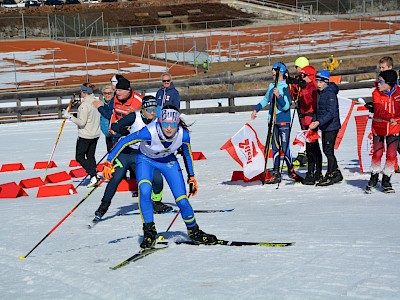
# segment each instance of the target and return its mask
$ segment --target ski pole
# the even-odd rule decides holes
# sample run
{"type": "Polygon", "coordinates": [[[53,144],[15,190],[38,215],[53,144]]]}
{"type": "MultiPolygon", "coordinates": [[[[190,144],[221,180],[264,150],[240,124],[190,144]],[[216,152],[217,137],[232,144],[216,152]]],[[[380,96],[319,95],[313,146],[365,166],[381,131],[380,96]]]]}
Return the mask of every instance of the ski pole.
{"type": "MultiPolygon", "coordinates": [[[[53,156],[57,146],[62,132],[66,122],[66,121],[65,117],[63,120],[57,136],[56,141],[55,143],[49,159],[46,166],[45,170],[45,174],[42,177],[43,180],[46,177],[47,171],[49,167],[53,156]]],[[[72,104],[74,100],[75,95],[73,95],[68,105],[67,110],[69,112],[72,106],[72,104]]]]}
{"type": "Polygon", "coordinates": [[[69,217],[88,197],[104,182],[104,179],[102,179],[87,195],[60,220],[44,237],[24,256],[22,255],[18,258],[22,259],[25,259],[49,236],[69,217]]]}
{"type": "MultiPolygon", "coordinates": [[[[268,127],[267,139],[266,140],[264,151],[265,162],[261,180],[262,181],[262,185],[264,185],[266,180],[265,179],[266,175],[268,158],[269,154],[272,137],[273,131],[276,106],[276,98],[274,94],[270,103],[270,107],[272,104],[272,108],[269,122],[268,127]]],[[[276,88],[278,84],[279,74],[280,69],[281,68],[277,67],[276,72],[274,86],[274,88],[276,88]]]]}

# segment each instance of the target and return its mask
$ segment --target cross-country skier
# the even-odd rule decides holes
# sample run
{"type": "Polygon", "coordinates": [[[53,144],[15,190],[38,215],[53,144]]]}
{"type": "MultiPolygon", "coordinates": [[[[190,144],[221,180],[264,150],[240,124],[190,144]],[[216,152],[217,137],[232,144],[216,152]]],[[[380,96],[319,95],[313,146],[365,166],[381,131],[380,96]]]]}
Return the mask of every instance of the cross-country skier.
{"type": "MultiPolygon", "coordinates": [[[[108,209],[119,185],[125,176],[126,172],[129,168],[135,170],[136,168],[136,157],[138,152],[139,144],[137,143],[125,148],[125,151],[121,152],[115,159],[115,171],[112,177],[108,183],[99,207],[96,211],[94,222],[99,221],[108,209]]],[[[157,104],[154,96],[145,96],[142,100],[142,109],[138,111],[129,114],[111,126],[112,130],[125,136],[129,135],[132,132],[138,131],[148,124],[155,120],[157,104]]],[[[160,172],[156,169],[152,183],[152,196],[162,194],[163,186],[163,179],[160,172]]],[[[161,198],[153,202],[154,210],[156,213],[160,213],[172,210],[173,208],[161,202],[161,198]]]]}
{"type": "Polygon", "coordinates": [[[257,118],[257,114],[262,108],[271,103],[273,97],[276,97],[275,108],[270,105],[268,119],[275,118],[274,122],[272,139],[271,144],[272,144],[273,160],[274,164],[273,169],[273,175],[264,183],[271,184],[278,183],[281,181],[280,166],[280,151],[284,152],[284,159],[288,168],[288,176],[293,179],[295,179],[299,176],[294,172],[294,169],[290,152],[290,131],[291,119],[290,110],[291,100],[285,76],[287,69],[283,63],[278,62],[273,65],[272,74],[275,81],[276,81],[277,70],[279,69],[279,74],[276,88],[274,83],[270,83],[269,87],[261,102],[254,107],[251,117],[253,119],[257,118]],[[270,116],[274,110],[275,111],[274,115],[270,116]]]}
{"type": "Polygon", "coordinates": [[[214,235],[208,234],[199,229],[192,206],[188,200],[185,183],[179,163],[174,153],[181,147],[184,156],[184,160],[188,177],[189,191],[190,196],[196,195],[198,189],[198,185],[194,176],[192,155],[190,143],[190,138],[187,126],[180,118],[179,109],[173,106],[167,105],[161,111],[161,115],[157,122],[152,122],[137,132],[135,132],[120,140],[108,157],[104,167],[103,174],[106,179],[111,178],[115,169],[114,165],[116,158],[123,148],[135,143],[140,142],[139,149],[136,160],[136,177],[138,182],[139,194],[139,205],[143,222],[144,238],[140,245],[143,249],[151,248],[155,245],[157,232],[155,226],[151,197],[152,185],[155,170],[159,170],[162,173],[169,185],[176,202],[180,210],[190,238],[196,243],[201,244],[217,244],[217,239],[214,235]]]}

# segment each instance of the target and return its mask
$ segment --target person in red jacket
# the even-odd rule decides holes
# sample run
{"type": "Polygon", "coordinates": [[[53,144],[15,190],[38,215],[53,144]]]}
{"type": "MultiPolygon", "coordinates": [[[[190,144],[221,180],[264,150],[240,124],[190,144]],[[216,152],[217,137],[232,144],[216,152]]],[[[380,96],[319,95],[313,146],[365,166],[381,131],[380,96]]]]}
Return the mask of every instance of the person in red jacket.
{"type": "Polygon", "coordinates": [[[377,185],[381,168],[381,161],[384,151],[386,151],[386,161],[382,171],[383,175],[381,185],[383,192],[387,193],[391,193],[395,192],[390,183],[391,177],[394,171],[394,166],[396,161],[397,149],[399,141],[400,125],[400,88],[397,84],[397,73],[393,70],[386,70],[379,73],[377,81],[377,86],[372,94],[374,111],[372,124],[373,144],[373,152],[371,166],[371,176],[366,188],[366,193],[372,193],[377,185]]]}
{"type": "MultiPolygon", "coordinates": [[[[299,90],[298,105],[298,112],[300,124],[302,130],[307,130],[312,120],[313,114],[316,113],[317,107],[317,97],[316,74],[316,69],[311,66],[305,66],[301,71],[299,75],[306,83],[305,87],[299,90]]],[[[322,178],[322,154],[318,140],[311,143],[306,142],[306,153],[308,164],[308,170],[305,177],[302,181],[303,184],[309,185],[313,185],[322,178]]]]}

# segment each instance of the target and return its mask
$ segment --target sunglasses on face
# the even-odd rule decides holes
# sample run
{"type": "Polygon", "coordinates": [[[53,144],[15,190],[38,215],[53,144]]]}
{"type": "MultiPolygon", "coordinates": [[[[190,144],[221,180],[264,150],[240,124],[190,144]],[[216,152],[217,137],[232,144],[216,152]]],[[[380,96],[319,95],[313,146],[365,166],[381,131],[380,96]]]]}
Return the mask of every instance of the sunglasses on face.
{"type": "Polygon", "coordinates": [[[162,80],[163,83],[166,83],[172,81],[169,79],[165,80],[162,80]]]}
{"type": "Polygon", "coordinates": [[[179,122],[161,122],[162,129],[163,128],[168,128],[169,126],[173,129],[177,127],[179,122]]]}
{"type": "Polygon", "coordinates": [[[145,111],[149,113],[156,113],[157,108],[146,108],[145,111]]]}
{"type": "Polygon", "coordinates": [[[385,84],[385,81],[380,79],[377,79],[376,82],[377,84],[381,84],[381,85],[385,84]]]}
{"type": "Polygon", "coordinates": [[[112,92],[103,92],[103,95],[111,95],[114,93],[112,92]]]}

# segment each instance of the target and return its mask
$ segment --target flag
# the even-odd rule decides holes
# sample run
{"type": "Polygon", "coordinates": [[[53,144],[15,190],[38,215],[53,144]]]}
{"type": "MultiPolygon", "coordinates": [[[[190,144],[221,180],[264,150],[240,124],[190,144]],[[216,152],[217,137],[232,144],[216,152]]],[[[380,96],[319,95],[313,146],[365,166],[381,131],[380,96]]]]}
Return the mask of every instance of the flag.
{"type": "Polygon", "coordinates": [[[349,120],[353,110],[355,103],[356,102],[350,99],[338,96],[339,111],[339,115],[341,123],[341,127],[338,133],[335,144],[334,148],[336,151],[339,147],[345,133],[347,126],[349,120]]]}
{"type": "Polygon", "coordinates": [[[246,123],[241,129],[220,148],[220,150],[226,150],[230,155],[237,163],[243,167],[243,174],[245,180],[249,180],[254,177],[258,175],[264,171],[265,158],[264,157],[264,146],[259,140],[256,131],[252,128],[250,124],[246,123]]]}
{"type": "Polygon", "coordinates": [[[294,146],[297,145],[298,145],[303,148],[304,147],[305,147],[306,142],[309,143],[310,143],[314,142],[320,138],[320,136],[316,131],[310,130],[300,130],[302,131],[298,131],[292,143],[294,146]]]}

